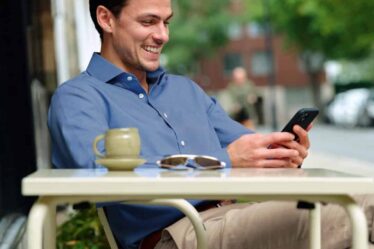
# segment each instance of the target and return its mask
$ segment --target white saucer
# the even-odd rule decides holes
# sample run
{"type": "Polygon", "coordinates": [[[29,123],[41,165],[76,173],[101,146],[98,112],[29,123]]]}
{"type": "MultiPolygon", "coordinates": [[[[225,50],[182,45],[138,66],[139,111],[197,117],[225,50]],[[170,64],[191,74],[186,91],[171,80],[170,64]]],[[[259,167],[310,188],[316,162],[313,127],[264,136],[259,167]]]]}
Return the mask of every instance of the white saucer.
{"type": "Polygon", "coordinates": [[[145,159],[139,158],[101,158],[96,160],[96,163],[100,164],[106,167],[110,170],[114,170],[118,171],[122,170],[126,171],[132,170],[138,166],[145,163],[146,161],[145,159]]]}

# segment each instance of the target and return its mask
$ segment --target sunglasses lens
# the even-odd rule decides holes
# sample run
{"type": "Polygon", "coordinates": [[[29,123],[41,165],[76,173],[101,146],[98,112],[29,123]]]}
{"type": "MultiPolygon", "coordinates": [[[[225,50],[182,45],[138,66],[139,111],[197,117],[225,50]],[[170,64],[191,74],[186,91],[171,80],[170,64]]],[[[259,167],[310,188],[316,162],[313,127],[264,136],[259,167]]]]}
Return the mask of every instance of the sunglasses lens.
{"type": "Polygon", "coordinates": [[[162,168],[165,168],[179,170],[191,168],[203,170],[216,169],[220,169],[224,168],[225,164],[213,157],[206,156],[186,155],[182,155],[178,156],[170,156],[160,160],[158,163],[162,168]]]}
{"type": "Polygon", "coordinates": [[[221,166],[221,162],[217,160],[209,158],[201,157],[197,157],[193,160],[195,160],[195,162],[201,166],[206,167],[217,166],[221,166]]]}
{"type": "Polygon", "coordinates": [[[174,157],[172,158],[166,158],[161,160],[160,163],[161,165],[174,166],[181,165],[185,164],[185,163],[187,159],[186,157],[174,157]]]}

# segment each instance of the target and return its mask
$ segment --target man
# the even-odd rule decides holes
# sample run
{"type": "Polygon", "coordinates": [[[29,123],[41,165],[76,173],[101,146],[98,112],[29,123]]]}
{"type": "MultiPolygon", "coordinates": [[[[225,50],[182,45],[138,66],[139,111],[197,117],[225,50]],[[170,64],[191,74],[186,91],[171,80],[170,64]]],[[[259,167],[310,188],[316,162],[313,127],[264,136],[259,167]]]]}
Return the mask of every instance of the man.
{"type": "MultiPolygon", "coordinates": [[[[276,132],[266,135],[256,134],[230,119],[217,103],[209,97],[193,82],[187,78],[166,73],[159,65],[160,54],[169,37],[168,24],[173,15],[170,0],[90,0],[90,9],[92,17],[102,39],[101,54],[94,54],[86,71],[59,87],[52,99],[48,120],[53,146],[53,165],[58,168],[92,168],[97,167],[92,149],[92,143],[95,137],[110,128],[127,127],[138,127],[142,143],[141,156],[152,162],[166,154],[204,154],[214,156],[233,167],[296,167],[302,163],[307,154],[309,143],[307,132],[296,125],[293,129],[301,140],[295,143],[293,134],[276,132]],[[279,145],[270,150],[269,145],[279,145]]],[[[191,200],[191,204],[201,211],[209,236],[209,248],[305,248],[307,241],[307,213],[296,209],[294,203],[233,204],[218,208],[210,202],[191,200]]],[[[114,235],[122,248],[194,248],[195,242],[194,234],[190,225],[179,211],[168,207],[154,207],[139,205],[129,205],[113,204],[105,208],[114,235]]],[[[341,221],[333,224],[327,221],[324,230],[327,236],[336,233],[341,236],[333,241],[329,239],[324,243],[334,245],[347,243],[349,236],[346,232],[347,228],[344,212],[339,212],[332,208],[325,208],[324,215],[332,214],[341,221]]]]}
{"type": "Polygon", "coordinates": [[[232,102],[232,110],[228,113],[233,119],[239,122],[249,129],[254,129],[256,120],[256,115],[255,104],[257,100],[257,93],[255,84],[250,80],[248,78],[246,70],[242,67],[235,67],[232,72],[232,80],[229,84],[228,88],[225,90],[230,98],[230,102],[232,102]]]}

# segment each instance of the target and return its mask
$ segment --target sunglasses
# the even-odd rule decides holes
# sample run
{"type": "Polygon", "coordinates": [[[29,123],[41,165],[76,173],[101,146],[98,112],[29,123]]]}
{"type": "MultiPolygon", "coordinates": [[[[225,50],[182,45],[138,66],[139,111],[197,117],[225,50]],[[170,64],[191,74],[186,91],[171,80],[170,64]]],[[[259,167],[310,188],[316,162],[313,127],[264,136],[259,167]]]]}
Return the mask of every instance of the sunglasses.
{"type": "Polygon", "coordinates": [[[220,161],[216,158],[210,156],[200,155],[187,155],[181,154],[177,155],[174,155],[168,156],[156,162],[162,168],[172,169],[177,170],[185,170],[189,168],[204,170],[221,169],[225,167],[225,163],[220,161]]]}

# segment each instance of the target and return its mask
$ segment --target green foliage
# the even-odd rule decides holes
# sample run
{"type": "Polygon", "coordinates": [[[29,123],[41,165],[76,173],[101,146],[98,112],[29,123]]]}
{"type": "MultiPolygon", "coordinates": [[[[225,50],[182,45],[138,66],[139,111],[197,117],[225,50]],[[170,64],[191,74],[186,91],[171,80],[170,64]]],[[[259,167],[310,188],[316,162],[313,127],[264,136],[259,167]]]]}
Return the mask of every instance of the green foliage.
{"type": "Polygon", "coordinates": [[[309,54],[320,54],[326,59],[355,59],[367,56],[373,47],[374,35],[374,23],[371,19],[374,8],[374,1],[362,0],[349,1],[345,0],[243,0],[243,14],[239,16],[234,15],[230,13],[230,0],[173,0],[174,17],[170,25],[170,40],[165,50],[167,68],[173,72],[184,74],[194,72],[198,67],[197,62],[203,58],[211,56],[228,42],[228,29],[232,23],[245,23],[255,19],[261,23],[264,19],[264,7],[268,2],[271,23],[275,30],[284,36],[289,46],[296,47],[309,54]]]}
{"type": "MultiPolygon", "coordinates": [[[[360,82],[374,82],[374,51],[370,57],[361,60],[347,61],[340,61],[341,71],[334,80],[335,84],[346,84],[354,82],[358,85],[361,85],[360,82]]],[[[370,87],[368,86],[361,86],[364,87],[370,87]]],[[[373,85],[369,86],[373,88],[373,85]]]]}
{"type": "Polygon", "coordinates": [[[68,220],[60,226],[58,227],[57,234],[57,249],[106,249],[110,248],[106,238],[102,227],[98,218],[96,209],[93,204],[89,209],[85,209],[78,211],[70,216],[68,220]]]}
{"type": "MultiPolygon", "coordinates": [[[[367,56],[372,48],[374,39],[374,23],[371,16],[374,9],[374,1],[360,0],[351,1],[341,0],[261,0],[268,1],[271,23],[276,30],[283,35],[291,45],[299,47],[302,51],[306,51],[320,53],[329,59],[352,59],[361,58],[367,56]]],[[[257,18],[262,20],[264,11],[258,13],[257,18]]],[[[253,0],[246,0],[250,2],[256,2],[253,0]]]]}
{"type": "Polygon", "coordinates": [[[198,61],[213,54],[217,48],[221,47],[228,42],[227,29],[231,19],[228,10],[229,4],[229,0],[176,0],[173,7],[175,13],[170,25],[170,41],[166,46],[165,53],[167,60],[167,67],[170,71],[183,74],[193,72],[198,61]]]}
{"type": "Polygon", "coordinates": [[[301,52],[301,58],[308,74],[314,100],[314,104],[322,110],[322,105],[320,97],[320,85],[317,81],[317,75],[318,71],[326,60],[358,60],[369,56],[374,44],[374,23],[371,16],[374,9],[374,1],[362,0],[349,1],[343,0],[245,0],[248,6],[256,6],[254,15],[254,19],[260,22],[268,18],[273,29],[284,37],[288,46],[297,47],[301,52]]]}
{"type": "Polygon", "coordinates": [[[264,18],[264,0],[243,0],[244,4],[244,7],[243,12],[240,18],[244,23],[247,23],[251,21],[255,21],[259,23],[263,22],[264,18]]]}
{"type": "Polygon", "coordinates": [[[346,91],[351,89],[362,88],[373,88],[374,90],[374,82],[372,81],[353,81],[349,83],[342,83],[338,82],[334,85],[335,93],[345,92],[346,91]]]}

